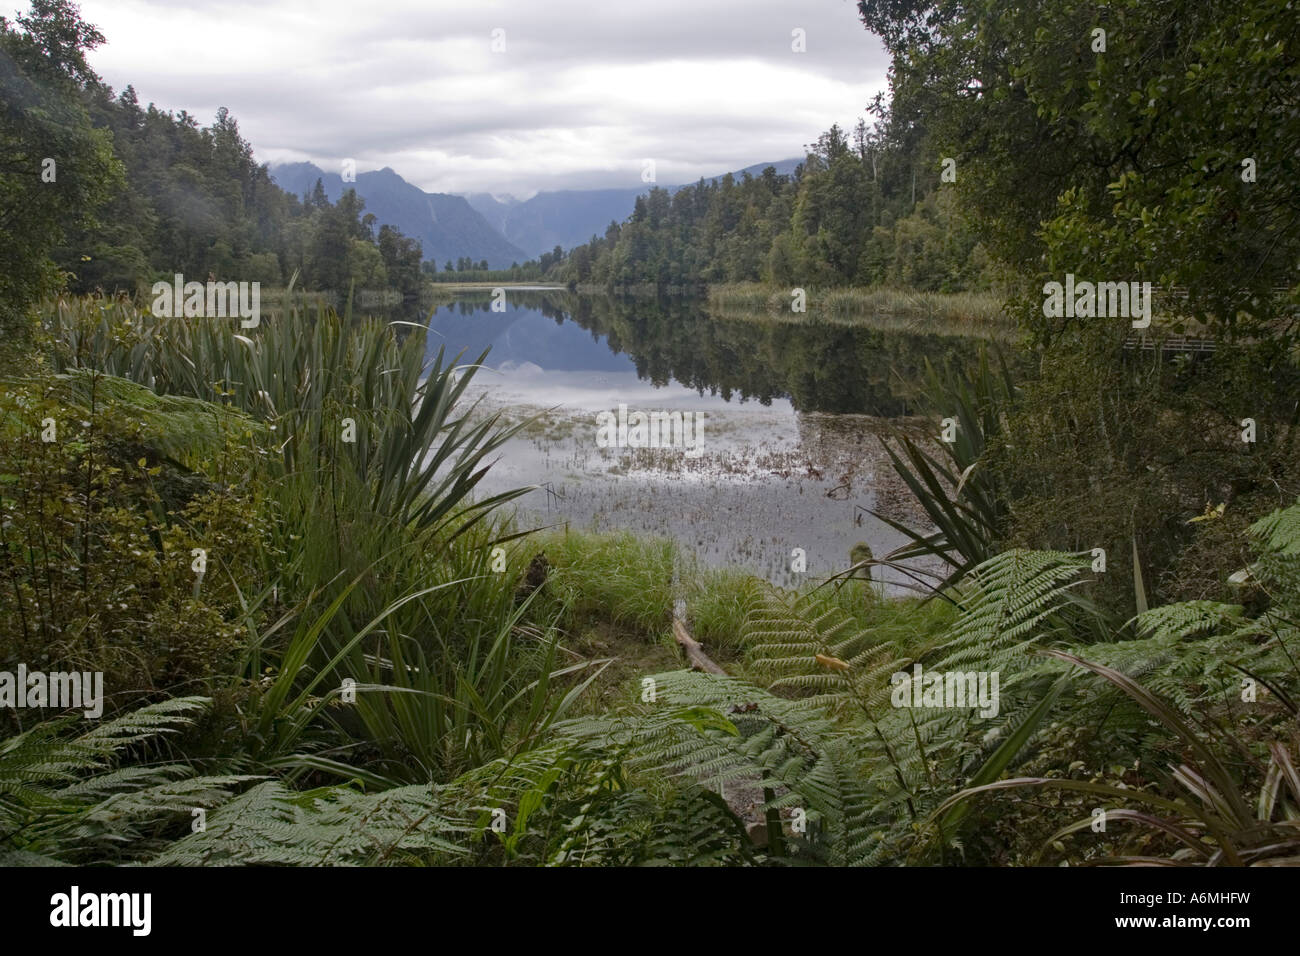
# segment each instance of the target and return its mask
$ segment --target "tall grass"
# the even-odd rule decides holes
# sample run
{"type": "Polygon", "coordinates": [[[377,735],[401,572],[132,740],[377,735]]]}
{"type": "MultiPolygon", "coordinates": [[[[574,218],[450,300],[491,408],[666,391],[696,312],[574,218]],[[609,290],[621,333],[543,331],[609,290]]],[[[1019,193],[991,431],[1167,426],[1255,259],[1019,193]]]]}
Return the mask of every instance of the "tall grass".
{"type": "Polygon", "coordinates": [[[938,334],[986,337],[1003,337],[1014,331],[1014,323],[1004,314],[1002,298],[991,293],[973,292],[952,293],[922,292],[885,288],[815,288],[807,290],[807,312],[792,312],[791,289],[758,283],[737,283],[709,287],[708,300],[709,310],[729,319],[740,318],[779,319],[785,321],[832,321],[876,327],[928,331],[938,334]]]}
{"type": "Polygon", "coordinates": [[[232,320],[157,317],[121,301],[64,299],[47,308],[44,326],[56,370],[92,369],[141,383],[160,395],[185,395],[228,408],[259,427],[245,432],[259,466],[250,481],[266,486],[275,513],[270,542],[261,555],[262,580],[235,582],[244,598],[248,648],[240,680],[256,680],[260,692],[244,705],[243,730],[251,754],[281,766],[354,773],[356,756],[374,764],[370,780],[446,779],[536,737],[572,700],[550,682],[556,667],[555,633],[548,625],[525,622],[509,577],[491,571],[491,552],[518,534],[495,510],[527,489],[480,497],[474,494],[496,451],[526,422],[504,428],[496,415],[479,416],[463,395],[484,355],[463,366],[440,350],[429,357],[422,328],[398,334],[396,325],[323,307],[270,310],[255,329],[243,330],[232,320]],[[338,707],[345,679],[356,689],[356,703],[338,707]]]}
{"type": "Polygon", "coordinates": [[[639,538],[629,533],[599,535],[564,532],[541,536],[535,542],[554,569],[547,586],[549,599],[562,614],[566,627],[577,630],[598,620],[642,634],[659,634],[669,626],[674,605],[673,574],[676,550],[670,540],[639,538]]]}

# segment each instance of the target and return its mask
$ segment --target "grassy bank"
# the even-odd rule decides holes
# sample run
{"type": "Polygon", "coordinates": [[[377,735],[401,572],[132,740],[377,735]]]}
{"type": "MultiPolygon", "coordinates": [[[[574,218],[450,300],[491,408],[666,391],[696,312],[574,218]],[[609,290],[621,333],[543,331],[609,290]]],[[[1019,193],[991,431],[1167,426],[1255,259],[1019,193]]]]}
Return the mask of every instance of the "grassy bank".
{"type": "Polygon", "coordinates": [[[440,281],[435,284],[436,289],[441,292],[474,291],[490,290],[496,288],[510,288],[514,286],[526,286],[530,288],[563,290],[566,286],[542,280],[503,279],[499,281],[493,280],[465,281],[440,281]]]}
{"type": "MultiPolygon", "coordinates": [[[[526,548],[544,556],[552,574],[540,599],[552,603],[566,632],[580,641],[609,634],[638,648],[637,655],[659,646],[676,655],[670,630],[676,600],[682,600],[688,628],[709,654],[737,674],[745,673],[747,645],[744,639],[747,619],[771,587],[758,577],[737,570],[701,567],[688,559],[669,540],[640,537],[630,533],[598,533],[567,531],[530,536],[526,548]]],[[[950,609],[941,602],[926,605],[918,598],[886,598],[878,587],[865,580],[847,580],[831,586],[813,580],[790,595],[822,610],[837,609],[862,628],[883,628],[905,620],[916,630],[904,643],[919,639],[951,619],[950,609]]]]}
{"type": "Polygon", "coordinates": [[[807,290],[806,312],[792,312],[792,289],[759,283],[710,285],[707,300],[709,309],[728,318],[749,317],[776,319],[784,321],[833,321],[855,324],[860,322],[890,320],[957,333],[986,335],[995,330],[1011,330],[1014,324],[1003,314],[1001,298],[990,293],[938,293],[879,288],[813,288],[807,290]]]}

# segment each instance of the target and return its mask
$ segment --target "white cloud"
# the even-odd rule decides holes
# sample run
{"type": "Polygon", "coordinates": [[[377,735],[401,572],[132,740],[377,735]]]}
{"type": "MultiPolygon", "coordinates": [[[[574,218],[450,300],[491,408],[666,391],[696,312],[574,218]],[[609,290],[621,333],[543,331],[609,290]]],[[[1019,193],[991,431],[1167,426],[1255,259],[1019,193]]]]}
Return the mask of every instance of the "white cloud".
{"type": "Polygon", "coordinates": [[[141,100],[209,120],[219,106],[228,106],[261,161],[310,160],[334,168],[343,157],[355,157],[360,170],[390,166],[425,190],[530,194],[538,189],[638,185],[643,158],[655,158],[660,183],[683,182],[760,162],[795,156],[832,122],[851,123],[885,82],[887,60],[879,41],[864,30],[850,0],[738,0],[593,3],[574,0],[479,0],[366,3],[353,0],[278,0],[234,5],[136,0],[82,0],[82,15],[105,34],[108,42],[91,56],[92,66],[117,90],[133,83],[141,100]],[[790,35],[795,26],[807,32],[807,53],[792,53],[790,35]],[[506,52],[490,52],[491,30],[505,29],[506,52]]]}

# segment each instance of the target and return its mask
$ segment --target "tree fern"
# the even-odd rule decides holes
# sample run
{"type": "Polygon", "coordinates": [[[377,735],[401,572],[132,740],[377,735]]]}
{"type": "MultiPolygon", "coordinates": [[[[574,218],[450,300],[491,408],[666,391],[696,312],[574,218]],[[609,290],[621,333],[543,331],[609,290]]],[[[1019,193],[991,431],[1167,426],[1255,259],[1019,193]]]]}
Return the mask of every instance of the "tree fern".
{"type": "Polygon", "coordinates": [[[114,766],[138,747],[190,724],[208,705],[205,698],[178,698],[140,708],[74,736],[67,732],[77,721],[76,717],[54,718],[0,743],[0,863],[13,865],[60,860],[67,862],[112,862],[144,855],[157,845],[159,827],[181,815],[187,819],[194,808],[210,808],[229,798],[231,789],[254,778],[236,775],[195,777],[190,768],[180,764],[114,766]]]}
{"type": "Polygon", "coordinates": [[[742,822],[715,793],[691,783],[679,784],[649,781],[637,786],[628,781],[620,750],[602,739],[566,736],[538,750],[493,762],[458,779],[454,785],[479,808],[476,837],[485,850],[481,860],[530,865],[709,865],[746,863],[755,858],[742,822]],[[496,837],[491,836],[489,814],[495,811],[506,824],[496,837]]]}
{"type": "Polygon", "coordinates": [[[729,784],[744,784],[770,793],[760,810],[797,810],[808,825],[806,834],[794,834],[791,845],[840,864],[860,862],[869,850],[864,846],[862,821],[871,802],[862,751],[852,733],[812,699],[787,700],[739,679],[681,671],[655,675],[656,702],[641,714],[570,721],[559,728],[576,739],[597,740],[623,754],[629,767],[644,773],[671,774],[718,790],[729,784]]]}
{"type": "Polygon", "coordinates": [[[1286,508],[1276,510],[1253,524],[1248,531],[1263,550],[1287,557],[1300,557],[1300,504],[1294,504],[1286,508]]]}
{"type": "Polygon", "coordinates": [[[1077,553],[1012,549],[981,563],[970,574],[970,585],[960,598],[963,612],[949,641],[936,652],[940,655],[933,665],[937,669],[1006,670],[1011,683],[1025,669],[1026,653],[1032,646],[1045,640],[1049,631],[1060,631],[1059,622],[1052,619],[1074,603],[1066,592],[1077,585],[1088,561],[1077,553]]]}
{"type": "Polygon", "coordinates": [[[715,792],[689,784],[662,794],[643,787],[608,791],[603,800],[588,802],[571,822],[564,843],[551,859],[554,864],[577,865],[613,865],[686,866],[739,865],[759,859],[740,821],[715,792]]]}
{"type": "Polygon", "coordinates": [[[88,418],[92,400],[100,408],[111,404],[116,412],[129,418],[138,428],[140,441],[188,468],[197,468],[200,463],[227,449],[229,444],[254,436],[264,438],[269,434],[264,426],[238,410],[183,395],[157,395],[147,387],[124,378],[82,370],[77,370],[54,377],[55,394],[63,406],[88,418]]]}
{"type": "Polygon", "coordinates": [[[67,735],[66,730],[80,720],[76,715],[55,718],[41,722],[29,730],[0,742],[0,793],[37,801],[47,798],[52,784],[61,783],[71,784],[79,775],[104,770],[114,756],[127,747],[176,730],[191,723],[195,715],[206,709],[206,698],[173,698],[149,705],[95,725],[89,730],[75,736],[67,735]]]}
{"type": "Polygon", "coordinates": [[[888,705],[890,675],[903,668],[908,661],[900,656],[893,642],[875,631],[862,628],[840,608],[832,604],[819,604],[813,595],[797,596],[769,590],[758,600],[746,619],[743,632],[754,671],[771,679],[769,691],[813,696],[814,702],[834,707],[853,701],[868,714],[888,705]]]}
{"type": "Polygon", "coordinates": [[[1271,603],[1250,617],[1242,605],[1203,600],[1183,602],[1152,609],[1134,618],[1136,639],[1076,646],[1074,652],[1142,682],[1187,715],[1213,698],[1240,705],[1243,681],[1253,680],[1272,690],[1290,711],[1297,710],[1293,694],[1297,676],[1296,655],[1300,642],[1295,614],[1300,608],[1300,561],[1300,505],[1276,511],[1253,525],[1249,532],[1260,554],[1249,572],[1249,579],[1266,591],[1271,603]]]}
{"type": "Polygon", "coordinates": [[[1055,552],[1012,551],[974,567],[958,599],[962,610],[950,631],[939,641],[910,639],[905,655],[879,633],[852,627],[847,619],[811,602],[772,595],[751,614],[745,636],[758,672],[776,675],[772,690],[814,691],[810,704],[824,704],[840,718],[853,743],[855,760],[865,775],[859,782],[868,800],[843,815],[859,846],[873,860],[886,850],[895,855],[905,852],[913,824],[947,794],[983,773],[999,772],[1019,759],[1052,709],[1057,691],[1047,700],[1052,679],[1051,668],[1031,653],[1041,643],[1066,633],[1061,615],[1078,604],[1070,593],[1087,562],[1079,555],[1055,552]],[[1000,674],[998,714],[982,719],[974,708],[893,706],[894,675],[918,664],[931,671],[974,670],[1000,674]],[[864,837],[863,827],[868,827],[875,840],[864,837]]]}
{"type": "Polygon", "coordinates": [[[466,854],[466,841],[456,837],[469,832],[467,824],[444,812],[439,790],[425,785],[410,785],[368,795],[348,786],[334,786],[298,793],[275,781],[266,781],[225,803],[208,817],[205,829],[174,842],[149,862],[154,865],[367,865],[433,862],[466,854]]]}

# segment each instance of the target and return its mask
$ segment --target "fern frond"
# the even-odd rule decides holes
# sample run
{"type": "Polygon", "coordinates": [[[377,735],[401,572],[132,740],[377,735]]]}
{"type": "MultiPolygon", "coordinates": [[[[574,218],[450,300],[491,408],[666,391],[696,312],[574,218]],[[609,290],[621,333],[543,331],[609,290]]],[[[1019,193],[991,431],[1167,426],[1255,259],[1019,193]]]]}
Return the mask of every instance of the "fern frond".
{"type": "Polygon", "coordinates": [[[970,573],[972,585],[962,596],[963,612],[949,642],[937,652],[942,656],[931,665],[938,670],[959,670],[971,668],[988,671],[1007,671],[1011,679],[1025,669],[1026,653],[1034,644],[1043,640],[1043,626],[1070,603],[1066,592],[1080,582],[1079,575],[1089,564],[1082,555],[1064,552],[1012,549],[983,562],[970,573]]]}
{"type": "Polygon", "coordinates": [[[291,791],[276,781],[262,783],[223,804],[208,817],[206,829],[175,842],[151,860],[152,865],[370,865],[418,862],[445,856],[456,857],[467,850],[452,839],[469,828],[443,814],[437,790],[420,784],[367,795],[345,786],[326,787],[304,793],[291,791]]]}

